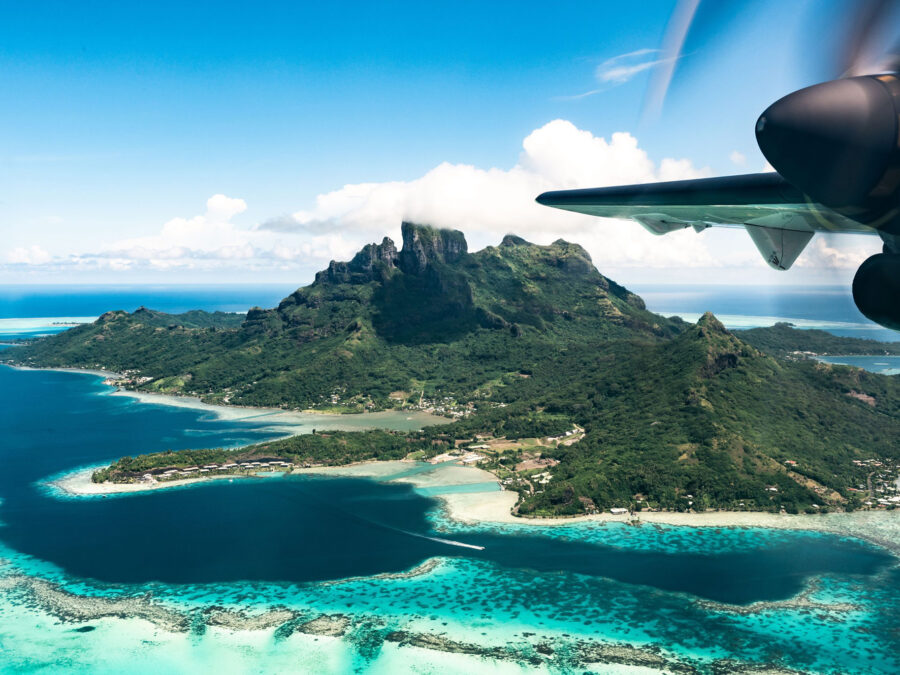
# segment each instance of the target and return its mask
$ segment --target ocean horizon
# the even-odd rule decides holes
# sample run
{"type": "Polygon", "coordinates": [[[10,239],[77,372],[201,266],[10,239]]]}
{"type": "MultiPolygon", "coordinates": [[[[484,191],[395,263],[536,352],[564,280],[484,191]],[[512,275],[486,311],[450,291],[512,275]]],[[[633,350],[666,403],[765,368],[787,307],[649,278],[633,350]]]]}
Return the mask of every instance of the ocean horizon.
{"type": "MultiPolygon", "coordinates": [[[[634,284],[629,288],[643,298],[649,310],[667,316],[677,315],[689,321],[696,321],[704,312],[711,311],[729,328],[737,329],[770,326],[777,322],[788,322],[801,329],[809,328],[825,330],[839,336],[865,338],[888,342],[900,341],[900,333],[881,327],[865,318],[855,306],[849,289],[844,286],[770,286],[673,284],[634,284]]],[[[73,317],[79,321],[93,320],[105,311],[122,310],[132,312],[142,306],[169,313],[180,313],[195,309],[243,313],[255,306],[266,308],[273,307],[302,284],[287,284],[107,285],[10,285],[0,286],[0,338],[20,324],[27,330],[47,327],[54,321],[73,317]]]]}

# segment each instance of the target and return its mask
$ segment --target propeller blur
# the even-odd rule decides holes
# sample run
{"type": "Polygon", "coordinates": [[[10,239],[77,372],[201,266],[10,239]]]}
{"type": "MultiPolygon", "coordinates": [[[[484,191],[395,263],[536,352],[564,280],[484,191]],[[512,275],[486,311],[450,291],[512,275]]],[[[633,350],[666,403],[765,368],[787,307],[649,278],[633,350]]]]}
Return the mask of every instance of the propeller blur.
{"type": "MultiPolygon", "coordinates": [[[[788,270],[816,232],[849,232],[876,235],[883,240],[883,252],[864,261],[853,280],[853,298],[863,315],[886,327],[900,331],[900,62],[894,49],[871,56],[886,34],[885,23],[900,11],[900,0],[856,0],[852,5],[853,14],[843,21],[833,63],[842,76],[789,94],[769,106],[757,119],[756,136],[760,149],[777,172],[675,182],[547,192],[536,198],[543,205],[597,216],[634,219],[656,235],[692,226],[698,232],[711,226],[744,227],[768,264],[778,270],[788,270]]],[[[674,74],[676,60],[701,18],[708,3],[697,0],[681,0],[672,17],[663,60],[672,66],[652,81],[647,100],[660,106],[674,74]]],[[[717,12],[734,3],[714,2],[717,12]]]]}

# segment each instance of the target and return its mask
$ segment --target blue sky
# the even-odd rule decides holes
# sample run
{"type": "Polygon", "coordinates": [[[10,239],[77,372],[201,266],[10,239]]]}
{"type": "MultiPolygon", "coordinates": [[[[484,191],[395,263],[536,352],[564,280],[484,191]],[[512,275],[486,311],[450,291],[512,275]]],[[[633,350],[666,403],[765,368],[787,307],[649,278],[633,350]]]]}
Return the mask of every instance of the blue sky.
{"type": "MultiPolygon", "coordinates": [[[[659,119],[640,121],[649,70],[613,87],[598,81],[597,68],[620,55],[659,48],[673,1],[596,2],[197,3],[7,2],[0,4],[0,86],[6,94],[0,116],[0,281],[58,282],[62,278],[94,282],[255,280],[307,280],[323,263],[399,226],[371,204],[351,218],[347,200],[419,199],[420,190],[337,193],[325,207],[316,198],[349,185],[415,183],[442,165],[509,171],[538,161],[523,151],[523,140],[557,119],[610,143],[614,132],[628,132],[655,167],[623,178],[659,177],[663,158],[688,161],[688,175],[715,175],[761,170],[763,163],[752,134],[756,116],[773,100],[811,81],[797,63],[796,33],[807,2],[756,2],[715,39],[681,58],[675,86],[659,119]],[[296,226],[273,235],[259,232],[259,225],[287,218],[296,226]],[[222,245],[215,249],[184,242],[221,236],[222,245]],[[580,99],[573,96],[599,88],[605,91],[580,99]]],[[[641,231],[554,219],[524,228],[537,241],[560,234],[585,243],[596,257],[600,239],[634,237],[644,247],[670,247],[664,239],[645,244],[641,231]]],[[[439,223],[472,230],[473,245],[484,245],[517,228],[514,209],[507,224],[494,213],[478,221],[479,202],[457,222],[436,203],[418,210],[439,223]]],[[[648,280],[678,262],[678,257],[655,256],[646,271],[634,255],[627,261],[601,260],[634,280],[648,280]]],[[[705,265],[732,247],[729,233],[711,236],[705,265]]],[[[434,190],[473,185],[460,168],[448,184],[433,176],[434,190]]],[[[560,133],[577,143],[569,127],[556,126],[543,133],[545,145],[559,145],[560,133]]],[[[755,266],[742,256],[720,264],[755,275],[755,266]]],[[[539,173],[565,159],[543,157],[539,173]]],[[[673,246],[691,260],[691,243],[673,246]]],[[[602,177],[616,183],[615,166],[602,177]]]]}

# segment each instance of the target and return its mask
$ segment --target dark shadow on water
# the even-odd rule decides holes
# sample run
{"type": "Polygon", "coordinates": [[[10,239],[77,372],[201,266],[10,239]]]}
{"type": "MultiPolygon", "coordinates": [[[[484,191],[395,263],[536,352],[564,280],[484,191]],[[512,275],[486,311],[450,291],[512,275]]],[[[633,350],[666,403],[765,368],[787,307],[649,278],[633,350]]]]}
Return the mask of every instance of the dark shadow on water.
{"type": "Polygon", "coordinates": [[[865,545],[829,536],[785,535],[769,546],[752,550],[727,548],[713,554],[629,550],[579,541],[497,531],[460,534],[433,533],[427,515],[436,503],[407,486],[354,478],[295,477],[221,482],[119,498],[62,500],[48,496],[35,482],[65,470],[118,457],[163,449],[236,445],[272,437],[272,433],[250,423],[222,422],[192,410],[142,405],[120,397],[95,395],[106,391],[95,377],[50,372],[28,373],[0,367],[0,521],[0,539],[15,550],[55,564],[74,576],[112,583],[211,583],[243,580],[309,582],[405,571],[436,555],[477,559],[510,569],[529,569],[541,574],[591,575],[731,603],[784,599],[800,591],[808,578],[823,574],[872,575],[894,561],[891,556],[865,545]],[[428,536],[484,547],[481,551],[436,541],[428,536]]]}
{"type": "Polygon", "coordinates": [[[114,583],[209,583],[245,580],[308,582],[404,571],[433,556],[468,557],[510,568],[533,570],[541,574],[576,573],[691,594],[707,599],[735,604],[785,599],[800,591],[809,577],[824,574],[874,575],[893,559],[869,547],[833,537],[790,537],[770,548],[702,554],[634,550],[531,535],[493,533],[456,535],[430,532],[426,515],[435,502],[418,495],[407,485],[383,485],[367,479],[304,477],[240,480],[119,498],[62,501],[44,497],[25,514],[18,511],[3,531],[3,539],[15,549],[55,563],[73,575],[114,583]],[[443,543],[438,538],[485,548],[479,550],[443,543]]]}

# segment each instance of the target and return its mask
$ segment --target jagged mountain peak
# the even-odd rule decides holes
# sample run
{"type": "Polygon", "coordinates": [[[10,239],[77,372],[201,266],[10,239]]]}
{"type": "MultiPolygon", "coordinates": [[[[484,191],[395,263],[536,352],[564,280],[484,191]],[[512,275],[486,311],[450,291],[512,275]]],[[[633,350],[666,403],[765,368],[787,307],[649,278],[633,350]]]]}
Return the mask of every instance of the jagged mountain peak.
{"type": "Polygon", "coordinates": [[[440,229],[425,225],[404,221],[401,227],[403,243],[403,247],[399,255],[399,268],[407,274],[422,274],[430,263],[455,263],[468,253],[468,247],[465,237],[461,231],[449,229],[440,229]]]}
{"type": "Polygon", "coordinates": [[[365,283],[378,279],[382,279],[397,267],[398,251],[393,241],[385,236],[380,244],[370,243],[365,246],[348,262],[331,261],[327,269],[317,273],[313,284],[365,283]]]}
{"type": "Polygon", "coordinates": [[[522,246],[529,246],[533,244],[523,238],[516,235],[510,233],[510,234],[505,235],[500,244],[501,247],[522,246]]]}
{"type": "Polygon", "coordinates": [[[698,328],[702,335],[716,334],[725,335],[732,335],[711,311],[706,311],[700,318],[697,323],[698,328]]]}
{"type": "Polygon", "coordinates": [[[598,272],[583,246],[560,239],[546,246],[532,243],[508,233],[499,244],[469,254],[465,237],[461,231],[406,221],[402,223],[402,249],[398,251],[392,239],[384,238],[381,244],[368,244],[348,262],[332,261],[327,269],[317,274],[314,285],[300,289],[279,304],[277,316],[253,312],[248,316],[247,329],[270,332],[303,325],[303,340],[344,329],[351,302],[355,316],[367,317],[376,334],[389,341],[442,341],[483,328],[505,330],[516,336],[529,332],[592,335],[599,339],[611,336],[644,335],[660,337],[682,331],[683,324],[647,313],[642,299],[598,272]],[[306,314],[311,311],[318,313],[318,319],[306,314]]]}
{"type": "MultiPolygon", "coordinates": [[[[708,311],[701,316],[698,321],[675,340],[672,347],[677,349],[679,344],[686,347],[695,353],[699,353],[702,360],[700,371],[701,376],[708,378],[735,367],[742,363],[759,358],[768,359],[762,353],[730,332],[713,313],[708,311]]],[[[689,363],[690,359],[681,357],[683,363],[689,363]]]]}
{"type": "Polygon", "coordinates": [[[401,226],[402,236],[402,249],[398,250],[392,239],[385,237],[380,244],[372,243],[366,245],[348,262],[331,261],[327,269],[316,274],[315,284],[364,283],[375,281],[385,281],[393,270],[398,269],[407,274],[422,275],[431,263],[456,263],[468,253],[468,247],[463,233],[457,230],[436,228],[431,226],[404,221],[401,226]]]}

